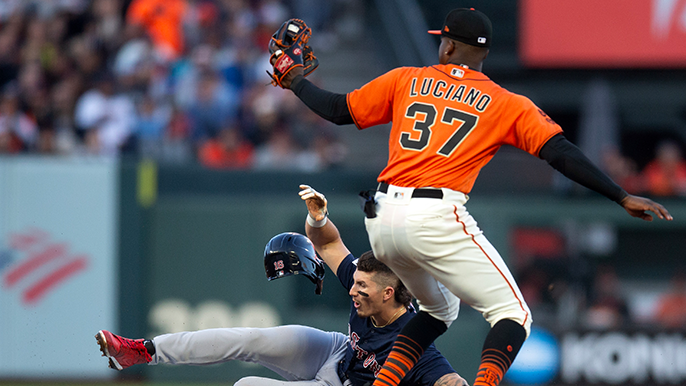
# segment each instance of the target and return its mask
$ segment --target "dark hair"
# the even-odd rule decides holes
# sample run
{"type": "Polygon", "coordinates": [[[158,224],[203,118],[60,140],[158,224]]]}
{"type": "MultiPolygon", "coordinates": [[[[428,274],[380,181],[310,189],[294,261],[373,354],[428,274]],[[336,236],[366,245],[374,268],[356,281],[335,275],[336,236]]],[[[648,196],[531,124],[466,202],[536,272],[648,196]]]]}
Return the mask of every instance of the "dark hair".
{"type": "Polygon", "coordinates": [[[376,259],[372,251],[371,250],[362,254],[359,258],[357,264],[357,269],[360,271],[370,273],[375,273],[373,280],[383,287],[389,286],[394,289],[394,297],[397,302],[407,307],[411,304],[412,296],[409,291],[402,282],[388,266],[376,259]]]}

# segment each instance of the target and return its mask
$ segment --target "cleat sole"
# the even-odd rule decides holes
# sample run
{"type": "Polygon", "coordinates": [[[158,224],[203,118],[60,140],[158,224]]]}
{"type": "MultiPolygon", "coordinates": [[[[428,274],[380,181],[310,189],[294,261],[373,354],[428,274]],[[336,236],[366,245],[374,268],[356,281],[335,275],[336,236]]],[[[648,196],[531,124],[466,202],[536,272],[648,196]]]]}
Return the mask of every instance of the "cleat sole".
{"type": "Polygon", "coordinates": [[[94,336],[99,346],[103,356],[107,357],[109,360],[109,367],[113,369],[121,371],[123,368],[117,361],[115,358],[110,355],[108,348],[107,340],[102,330],[101,330],[94,336]]]}

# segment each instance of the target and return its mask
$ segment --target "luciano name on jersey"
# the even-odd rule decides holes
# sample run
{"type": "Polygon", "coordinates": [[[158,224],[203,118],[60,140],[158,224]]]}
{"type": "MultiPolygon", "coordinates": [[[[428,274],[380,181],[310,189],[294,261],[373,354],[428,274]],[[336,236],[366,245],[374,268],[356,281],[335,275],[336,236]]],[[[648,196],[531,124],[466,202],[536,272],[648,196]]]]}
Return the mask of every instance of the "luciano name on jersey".
{"type": "Polygon", "coordinates": [[[490,95],[486,94],[474,87],[470,87],[468,91],[465,84],[459,85],[452,83],[450,84],[443,79],[436,80],[433,78],[423,78],[421,81],[421,86],[417,89],[419,81],[416,77],[412,79],[408,97],[412,98],[430,96],[439,99],[459,102],[473,107],[479,112],[484,112],[489,105],[492,99],[490,95]]]}

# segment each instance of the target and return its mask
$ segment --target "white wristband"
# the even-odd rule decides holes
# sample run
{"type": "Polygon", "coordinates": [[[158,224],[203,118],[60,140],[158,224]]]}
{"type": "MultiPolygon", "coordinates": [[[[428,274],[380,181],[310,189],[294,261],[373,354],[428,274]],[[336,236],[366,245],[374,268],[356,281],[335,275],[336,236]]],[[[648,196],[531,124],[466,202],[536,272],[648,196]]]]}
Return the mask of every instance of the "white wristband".
{"type": "Polygon", "coordinates": [[[307,218],[306,220],[308,225],[315,228],[320,228],[324,226],[328,220],[328,214],[325,214],[325,216],[322,220],[316,221],[308,212],[307,218]]]}

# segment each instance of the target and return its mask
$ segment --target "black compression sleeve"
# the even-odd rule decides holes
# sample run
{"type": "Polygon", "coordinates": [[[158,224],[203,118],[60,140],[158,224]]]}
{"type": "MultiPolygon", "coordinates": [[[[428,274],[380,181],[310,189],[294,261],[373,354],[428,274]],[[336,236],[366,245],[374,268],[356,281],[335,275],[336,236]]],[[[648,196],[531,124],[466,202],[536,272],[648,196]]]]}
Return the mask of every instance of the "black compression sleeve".
{"type": "Polygon", "coordinates": [[[540,158],[544,159],[554,168],[570,179],[588,188],[597,192],[618,203],[628,195],[627,192],[615,183],[604,173],[599,169],[582,153],[580,149],[566,139],[562,134],[558,134],[546,142],[540,150],[539,154],[540,158]]]}
{"type": "Polygon", "coordinates": [[[299,98],[314,112],[323,118],[335,124],[340,125],[350,124],[354,123],[353,119],[348,109],[347,102],[345,94],[339,94],[320,89],[302,76],[303,75],[299,75],[294,78],[291,87],[291,91],[299,98]]]}

